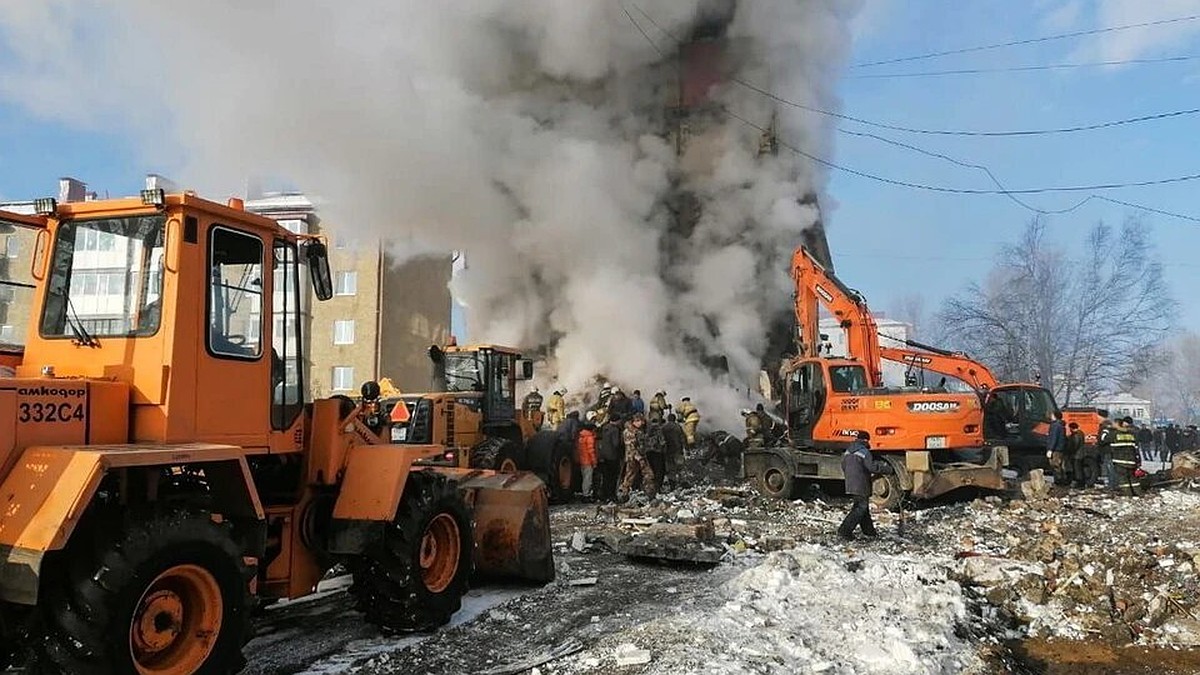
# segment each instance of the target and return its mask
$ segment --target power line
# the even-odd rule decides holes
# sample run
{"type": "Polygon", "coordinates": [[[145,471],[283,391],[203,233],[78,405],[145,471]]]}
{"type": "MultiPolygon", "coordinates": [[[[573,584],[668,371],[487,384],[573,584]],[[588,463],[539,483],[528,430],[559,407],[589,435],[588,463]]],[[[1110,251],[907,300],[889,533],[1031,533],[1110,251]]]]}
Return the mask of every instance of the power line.
{"type": "MultiPolygon", "coordinates": [[[[1199,222],[1198,218],[1092,194],[1070,207],[1056,210],[1041,209],[1019,199],[1016,195],[1058,192],[1074,192],[1104,190],[1166,184],[1200,179],[1200,173],[1165,179],[1129,183],[1012,190],[1006,187],[986,165],[967,162],[870,133],[839,129],[841,133],[872,138],[933,157],[942,159],[963,167],[984,171],[999,189],[993,190],[965,189],[936,186],[893,179],[845,167],[806,152],[775,136],[779,145],[828,168],[891,185],[936,192],[955,194],[1003,195],[1028,210],[1045,215],[1061,214],[1073,211],[1094,200],[1102,200],[1168,216],[1199,222]]],[[[661,56],[665,54],[622,4],[621,8],[629,20],[661,56]]],[[[737,114],[721,105],[724,113],[764,133],[772,133],[772,131],[737,114]]],[[[634,8],[661,32],[678,43],[678,39],[638,6],[634,3],[634,8]]],[[[806,107],[779,97],[771,93],[739,80],[733,80],[780,102],[802,108],[806,107]]],[[[1197,108],[1192,111],[1180,111],[1147,117],[1166,117],[1200,112],[1197,108]]],[[[834,113],[826,113],[860,122],[866,122],[834,113]]],[[[1118,123],[1105,123],[1111,126],[1118,123]]]]}
{"type": "Polygon", "coordinates": [[[980,164],[963,161],[944,154],[931,151],[875,134],[839,129],[839,133],[855,136],[870,138],[898,147],[910,150],[931,157],[941,159],[962,167],[982,171],[1002,192],[1004,196],[1020,206],[1035,213],[1043,215],[1058,215],[1074,211],[1091,201],[1093,197],[1088,197],[1069,207],[1055,210],[1049,210],[1036,207],[1024,201],[1011,192],[987,166],[980,164]]]}
{"type": "Polygon", "coordinates": [[[731,81],[781,104],[810,112],[886,130],[925,135],[984,137],[1004,137],[1033,136],[1072,133],[1102,129],[1196,114],[1200,113],[1200,108],[1185,109],[1078,126],[1043,129],[996,131],[952,130],[914,128],[878,122],[802,104],[788,99],[738,78],[730,78],[731,81]]]}
{"type": "Polygon", "coordinates": [[[1186,22],[1200,19],[1200,14],[1167,19],[1064,33],[992,44],[947,50],[854,64],[850,67],[859,68],[929,59],[939,57],[997,49],[1101,34],[1132,29],[1186,22]]]}
{"type": "Polygon", "coordinates": [[[987,68],[979,68],[889,73],[867,73],[846,75],[844,79],[892,79],[984,74],[1061,70],[1124,65],[1139,65],[1186,62],[1200,59],[1200,55],[1186,55],[1169,57],[1128,59],[1103,61],[1016,66],[987,68]]]}
{"type": "MultiPolygon", "coordinates": [[[[882,123],[798,103],[784,98],[739,78],[730,78],[731,81],[782,104],[823,115],[887,130],[926,135],[993,137],[1033,136],[1082,132],[1196,114],[1200,113],[1200,108],[1172,111],[1079,126],[1045,129],[998,131],[950,130],[922,129],[882,123]]],[[[665,28],[635,3],[634,9],[663,34],[679,45],[681,40],[665,28]]],[[[662,57],[666,55],[634,19],[622,3],[621,7],[629,20],[662,57]]],[[[1170,22],[1200,18],[1200,14],[1195,16],[1165,21],[1170,22]]],[[[1149,26],[1165,22],[1150,22],[1149,26]]]]}

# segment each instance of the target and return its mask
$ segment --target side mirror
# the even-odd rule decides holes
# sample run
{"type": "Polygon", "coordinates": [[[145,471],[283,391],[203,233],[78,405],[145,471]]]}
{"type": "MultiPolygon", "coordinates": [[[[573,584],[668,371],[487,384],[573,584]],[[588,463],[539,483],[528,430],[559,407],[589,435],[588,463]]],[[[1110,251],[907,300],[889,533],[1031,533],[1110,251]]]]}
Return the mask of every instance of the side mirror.
{"type": "Polygon", "coordinates": [[[533,379],[533,362],[526,359],[518,359],[514,361],[515,371],[515,379],[519,381],[529,380],[533,379]]]}
{"type": "Polygon", "coordinates": [[[309,241],[305,247],[304,253],[310,272],[311,285],[318,300],[323,301],[328,300],[333,297],[333,286],[328,258],[327,246],[318,241],[309,241]]]}

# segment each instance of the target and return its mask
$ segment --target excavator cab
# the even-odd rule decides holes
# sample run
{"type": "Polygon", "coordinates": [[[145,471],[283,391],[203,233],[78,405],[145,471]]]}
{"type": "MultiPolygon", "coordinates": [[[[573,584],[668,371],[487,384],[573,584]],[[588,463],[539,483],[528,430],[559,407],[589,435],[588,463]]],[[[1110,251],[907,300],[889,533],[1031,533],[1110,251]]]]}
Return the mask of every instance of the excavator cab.
{"type": "Polygon", "coordinates": [[[1053,396],[1046,388],[1033,384],[998,385],[984,394],[984,433],[988,443],[1008,446],[1014,458],[1020,457],[1035,461],[1043,457],[1049,434],[1049,426],[1059,409],[1053,396]]]}

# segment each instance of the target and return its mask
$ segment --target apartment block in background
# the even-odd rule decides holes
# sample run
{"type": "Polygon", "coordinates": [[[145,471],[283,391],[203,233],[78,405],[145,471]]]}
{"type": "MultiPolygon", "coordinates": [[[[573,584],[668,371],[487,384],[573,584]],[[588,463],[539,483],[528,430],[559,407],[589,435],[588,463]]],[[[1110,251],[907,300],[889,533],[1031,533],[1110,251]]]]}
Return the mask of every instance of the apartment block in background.
{"type": "Polygon", "coordinates": [[[310,297],[302,307],[305,322],[304,333],[307,346],[306,385],[313,398],[339,394],[355,395],[364,381],[388,377],[403,391],[421,391],[430,387],[430,369],[426,351],[431,344],[444,344],[449,336],[452,304],[448,287],[452,271],[451,255],[414,259],[398,264],[379,241],[362,241],[353,227],[323,222],[315,205],[305,195],[296,193],[268,193],[246,200],[246,209],[276,219],[283,226],[298,233],[325,234],[330,241],[330,261],[335,293],[332,299],[319,303],[310,297]]]}

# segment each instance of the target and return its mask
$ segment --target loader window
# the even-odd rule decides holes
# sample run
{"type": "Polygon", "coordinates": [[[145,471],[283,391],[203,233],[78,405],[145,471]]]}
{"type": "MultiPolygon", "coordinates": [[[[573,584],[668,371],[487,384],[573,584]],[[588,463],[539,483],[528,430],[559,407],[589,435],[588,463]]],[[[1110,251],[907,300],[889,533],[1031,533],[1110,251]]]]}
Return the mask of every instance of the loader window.
{"type": "Polygon", "coordinates": [[[262,353],[263,284],[262,280],[263,242],[255,236],[218,226],[211,229],[209,250],[210,278],[208,298],[209,330],[208,348],[213,355],[231,358],[258,360],[262,353]]]}
{"type": "Polygon", "coordinates": [[[30,272],[38,231],[24,224],[0,220],[0,241],[4,244],[0,249],[0,352],[18,352],[24,344],[31,319],[36,284],[30,272]]]}
{"type": "Polygon", "coordinates": [[[301,299],[297,248],[295,244],[287,241],[276,241],[274,247],[272,317],[273,315],[271,388],[272,396],[272,427],[277,430],[284,430],[289,428],[303,409],[302,359],[300,325],[301,299]]]}
{"type": "Polygon", "coordinates": [[[161,321],[160,310],[163,282],[164,216],[155,215],[62,222],[58,228],[52,257],[40,333],[45,338],[71,338],[83,344],[92,344],[93,338],[149,336],[157,332],[161,321]]]}

